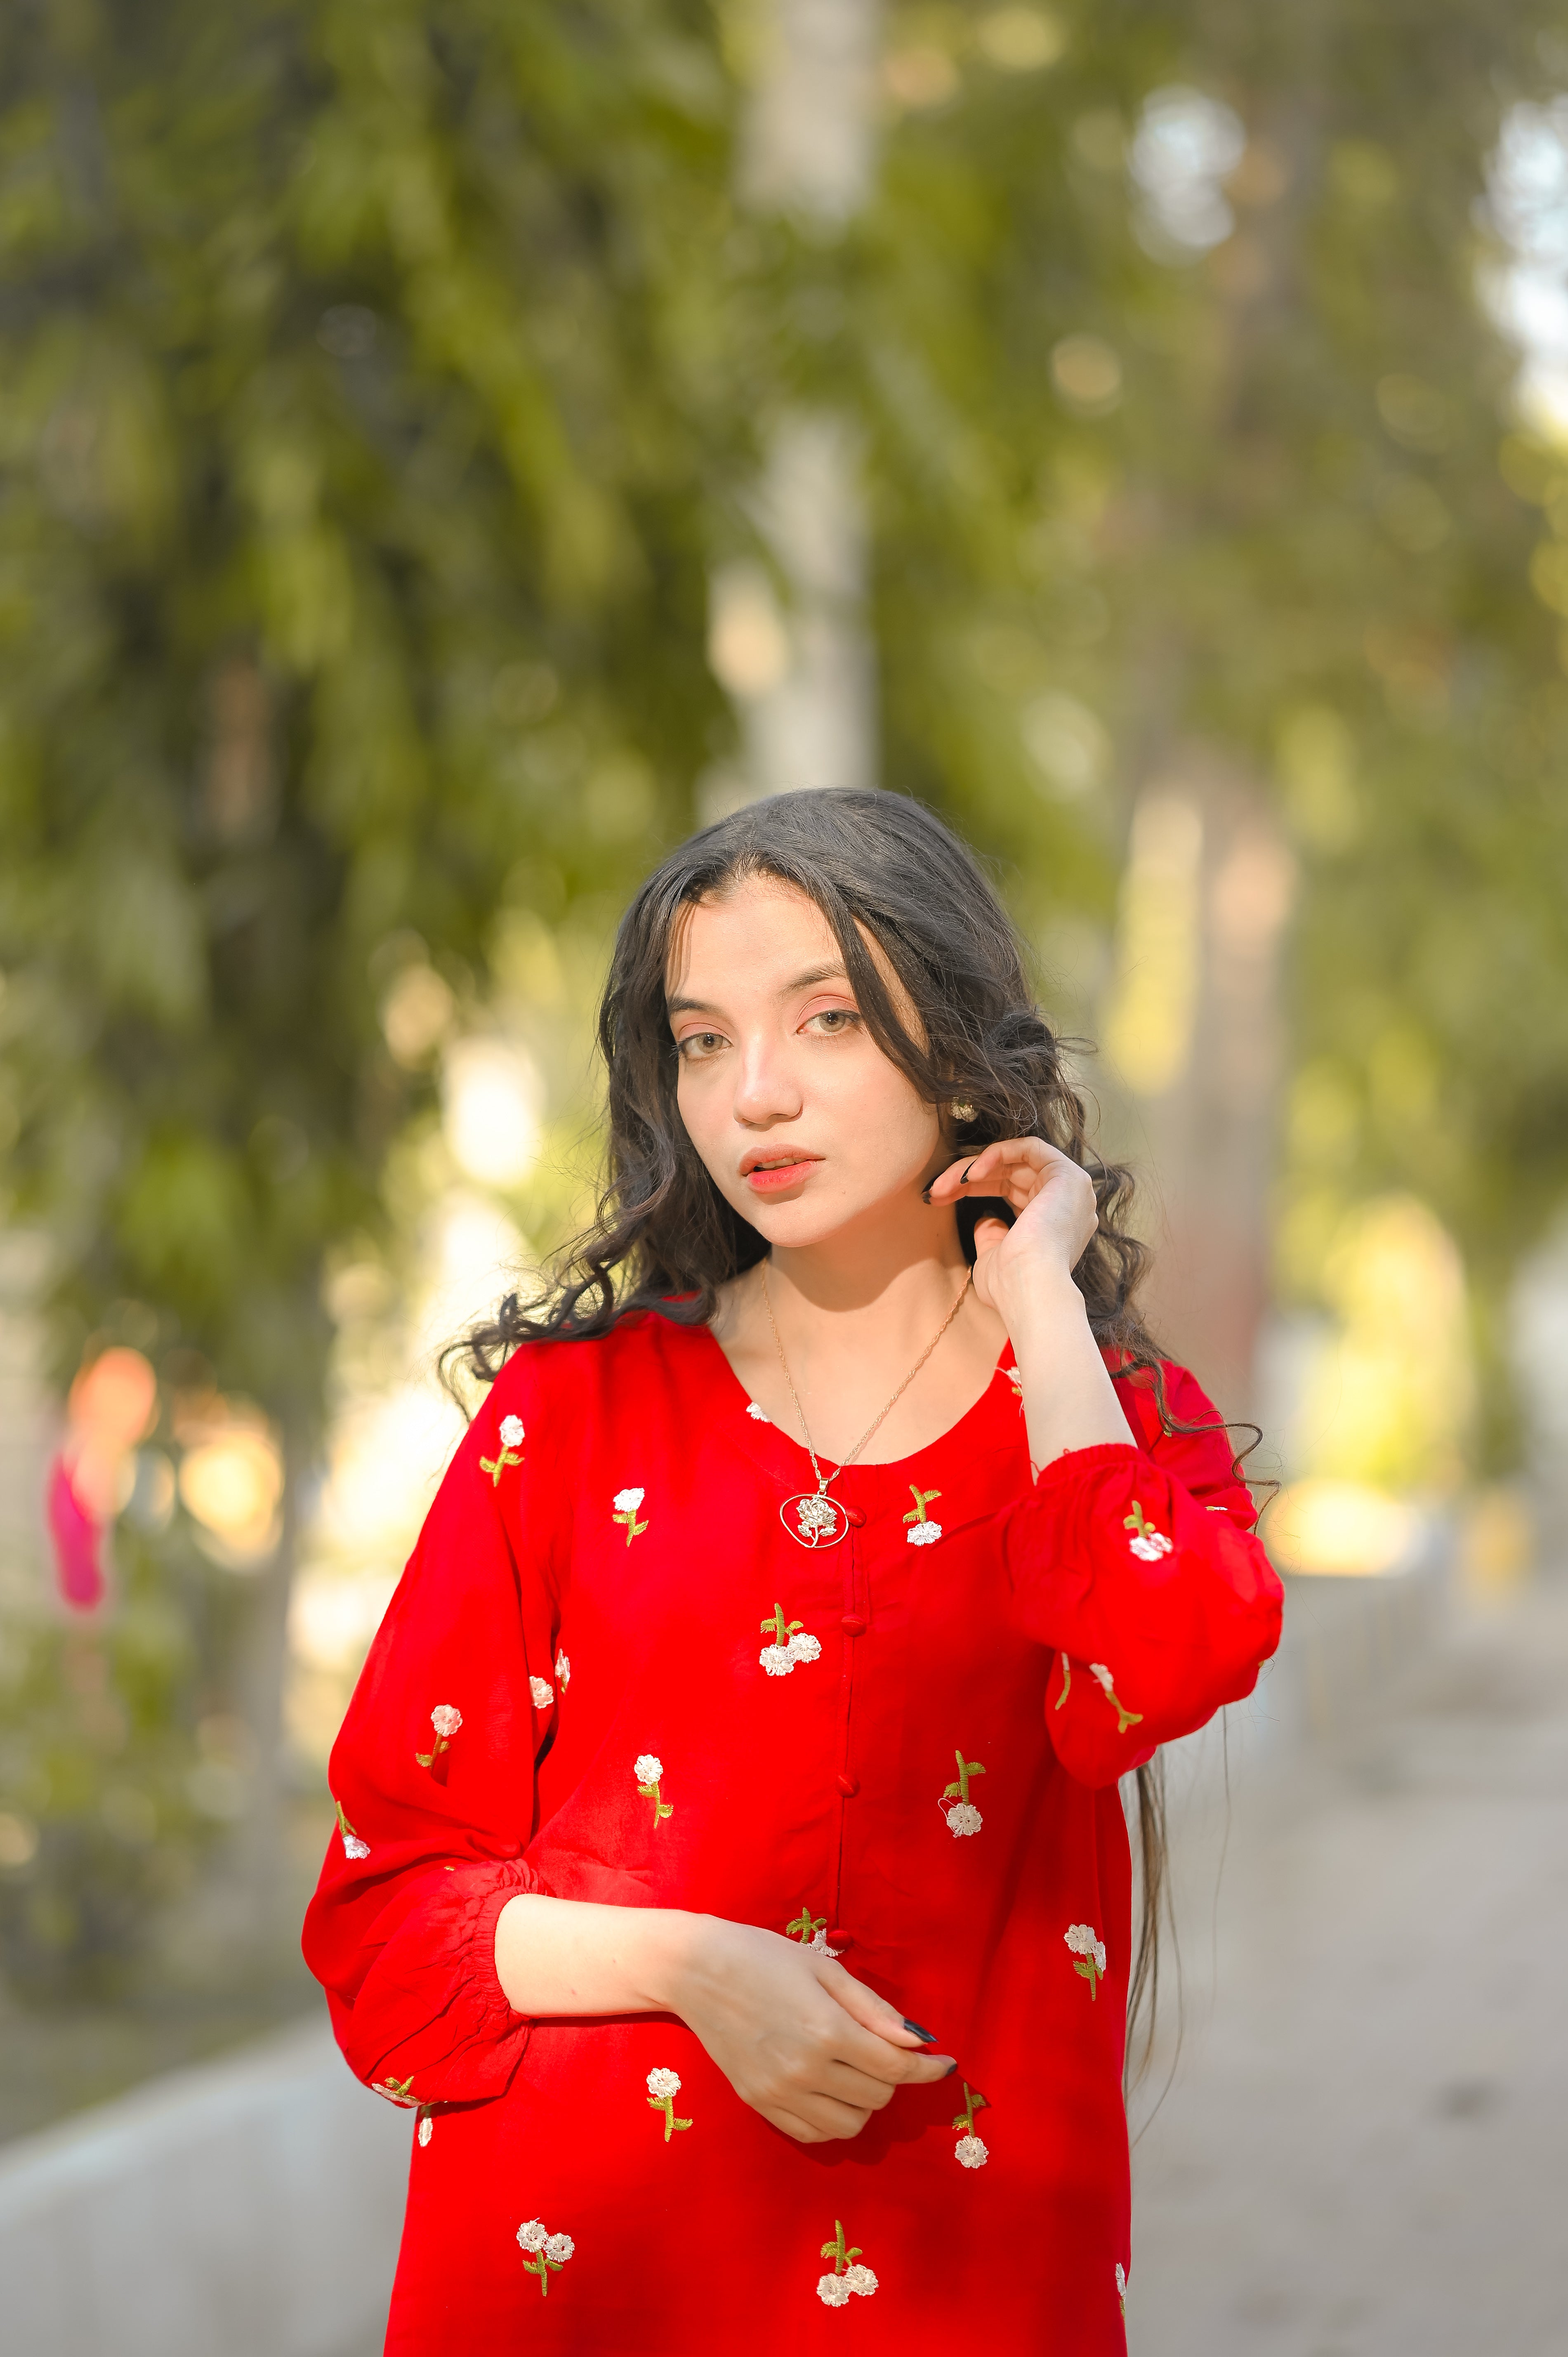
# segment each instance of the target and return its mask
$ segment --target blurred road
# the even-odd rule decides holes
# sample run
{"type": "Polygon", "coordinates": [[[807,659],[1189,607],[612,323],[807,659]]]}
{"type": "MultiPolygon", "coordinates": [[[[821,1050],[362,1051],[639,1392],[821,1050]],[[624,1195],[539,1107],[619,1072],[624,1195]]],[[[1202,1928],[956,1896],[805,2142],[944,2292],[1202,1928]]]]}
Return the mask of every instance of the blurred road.
{"type": "Polygon", "coordinates": [[[1559,1575],[1483,1617],[1457,1617],[1416,1669],[1369,1703],[1356,1729],[1254,1774],[1234,1760],[1230,1809],[1215,1789],[1214,1753],[1179,1811],[1187,2027],[1176,2083],[1135,2149],[1134,2266],[1128,2306],[1131,2357],[1482,2357],[1497,2351],[1568,2353],[1568,1579],[1559,1575]]]}

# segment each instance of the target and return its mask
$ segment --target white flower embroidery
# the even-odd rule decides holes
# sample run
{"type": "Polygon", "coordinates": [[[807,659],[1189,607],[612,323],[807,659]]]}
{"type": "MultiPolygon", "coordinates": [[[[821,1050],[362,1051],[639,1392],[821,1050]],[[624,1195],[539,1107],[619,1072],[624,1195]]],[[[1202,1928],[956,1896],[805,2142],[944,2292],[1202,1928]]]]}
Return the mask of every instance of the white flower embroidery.
{"type": "Polygon", "coordinates": [[[639,1512],[647,1493],[643,1487],[626,1487],[616,1492],[613,1501],[612,1521],[625,1528],[628,1548],[636,1536],[641,1534],[648,1527],[646,1521],[639,1520],[639,1512]]]}
{"type": "Polygon", "coordinates": [[[654,2068],[647,2073],[648,2103],[664,2115],[664,2140],[668,2145],[674,2132],[687,2130],[693,2125],[691,2119],[676,2119],[673,2113],[673,2101],[682,2084],[678,2072],[667,2068],[654,2068]]]}
{"type": "Polygon", "coordinates": [[[351,1860],[359,1860],[371,1855],[371,1846],[359,1836],[348,1819],[340,1803],[335,1803],[337,1820],[345,1856],[351,1860]]]}
{"type": "Polygon", "coordinates": [[[655,1831],[662,1821],[673,1814],[672,1804],[663,1802],[660,1788],[663,1772],[662,1762],[655,1755],[639,1755],[633,1766],[639,1794],[653,1803],[655,1831]]]}
{"type": "Polygon", "coordinates": [[[417,2140],[422,2148],[429,2145],[433,2132],[433,2121],[429,2115],[425,2115],[420,2120],[417,2131],[417,2140]]]}
{"type": "Polygon", "coordinates": [[[1023,1378],[1021,1370],[1015,1365],[1011,1365],[1006,1371],[1007,1378],[1013,1386],[1020,1405],[1023,1400],[1023,1378]]]}
{"type": "Polygon", "coordinates": [[[869,2295],[877,2290],[877,2278],[870,2268],[854,2264],[862,2256],[860,2246],[848,2246],[842,2221],[836,2219],[834,2238],[822,2244],[821,2255],[833,2260],[832,2273],[820,2277],[817,2286],[818,2296],[827,2306],[843,2306],[852,2293],[869,2295]]]}
{"type": "Polygon", "coordinates": [[[449,1705],[438,1705],[432,1709],[430,1716],[435,1739],[430,1752],[414,1755],[417,1764],[427,1769],[433,1767],[435,1760],[449,1748],[451,1739],[463,1725],[462,1715],[456,1707],[449,1705]]]}
{"type": "Polygon", "coordinates": [[[954,1752],[959,1773],[957,1780],[948,1785],[939,1803],[955,1837],[972,1835],[980,1830],[983,1822],[981,1813],[970,1801],[971,1778],[986,1773],[983,1763],[967,1761],[960,1749],[954,1752]]]}
{"type": "Polygon", "coordinates": [[[911,1526],[907,1531],[908,1544],[922,1546],[933,1544],[942,1536],[942,1525],[929,1518],[929,1509],[931,1501],[942,1495],[940,1490],[923,1493],[915,1484],[909,1484],[910,1491],[916,1501],[915,1508],[903,1517],[905,1523],[911,1526]]]}
{"type": "Polygon", "coordinates": [[[570,1683],[571,1670],[569,1660],[562,1650],[558,1650],[553,1667],[556,1683],[564,1692],[570,1683]]]}
{"type": "Polygon", "coordinates": [[[537,1676],[531,1676],[529,1682],[532,1698],[535,1707],[542,1710],[550,1706],[554,1698],[554,1690],[546,1679],[537,1676]]]}
{"type": "Polygon", "coordinates": [[[1076,1960],[1073,1968],[1076,1973],[1089,1981],[1091,1998],[1096,1995],[1098,1979],[1106,1970],[1106,1949],[1090,1924],[1083,1923],[1069,1926],[1063,1938],[1076,1960]]]}
{"type": "Polygon", "coordinates": [[[515,1415],[509,1415],[502,1419],[499,1428],[499,1437],[504,1447],[514,1449],[525,1437],[522,1420],[515,1415]]]}
{"type": "Polygon", "coordinates": [[[819,1927],[814,1932],[809,1944],[811,1951],[823,1954],[830,1960],[837,1960],[843,1952],[838,1951],[828,1944],[825,1929],[819,1927]]]}
{"type": "Polygon", "coordinates": [[[516,2239],[525,2255],[524,2264],[526,2270],[539,2277],[542,2296],[548,2296],[550,2272],[559,2270],[574,2256],[575,2245],[572,2236],[564,2233],[550,2233],[542,2220],[534,2219],[519,2227],[516,2239]]]}
{"type": "Polygon", "coordinates": [[[1121,2263],[1116,2263],[1114,2270],[1117,2292],[1122,2309],[1122,2313],[1125,2316],[1125,2298],[1127,2284],[1126,2273],[1121,2263]]]}
{"type": "Polygon", "coordinates": [[[1173,1542],[1146,1520],[1138,1500],[1132,1501],[1132,1512],[1124,1520],[1123,1526],[1136,1534],[1129,1542],[1131,1551],[1137,1558],[1153,1563],[1173,1551],[1173,1542]]]}
{"type": "Polygon", "coordinates": [[[1112,1674],[1106,1664],[1092,1663],[1090,1666],[1090,1674],[1101,1686],[1107,1698],[1117,1710],[1119,1718],[1118,1734],[1124,1733],[1128,1726],[1142,1722],[1143,1714],[1130,1710],[1121,1702],[1114,1690],[1112,1674]]]}
{"type": "Polygon", "coordinates": [[[976,2135],[969,2134],[959,2139],[955,2147],[955,2158],[961,2166],[970,2169],[977,2169],[986,2164],[989,2157],[987,2146],[976,2135]]]}
{"type": "Polygon", "coordinates": [[[770,1421],[766,1413],[756,1402],[749,1402],[747,1408],[747,1415],[754,1420],[766,1423],[770,1421]]]}
{"type": "Polygon", "coordinates": [[[760,1624],[763,1633],[772,1632],[773,1641],[759,1651],[759,1663],[768,1676],[781,1677],[790,1674],[797,1664],[811,1663],[820,1658],[822,1648],[818,1639],[803,1630],[802,1624],[797,1621],[787,1621],[781,1606],[776,1604],[774,1615],[760,1624]]]}

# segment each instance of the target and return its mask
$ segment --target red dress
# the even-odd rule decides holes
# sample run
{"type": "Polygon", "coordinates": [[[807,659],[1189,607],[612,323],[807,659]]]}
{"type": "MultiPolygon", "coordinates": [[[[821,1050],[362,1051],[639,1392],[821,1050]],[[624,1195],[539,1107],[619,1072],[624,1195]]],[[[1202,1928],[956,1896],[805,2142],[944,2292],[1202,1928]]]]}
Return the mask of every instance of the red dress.
{"type": "MultiPolygon", "coordinates": [[[[1118,1384],[1142,1442],[1069,1452],[1032,1484],[1010,1353],[981,1399],[940,1441],[896,1464],[852,1469],[834,1484],[853,1524],[841,1544],[806,1548],[779,1508],[812,1485],[804,1451],[751,1405],[710,1332],[643,1315],[598,1341],[525,1346],[508,1363],[458,1451],[369,1658],[332,1758],[339,1824],[306,1924],[306,1947],[354,2072],[419,2115],[386,2351],[397,2357],[506,2357],[509,2352],[787,2356],[853,2345],[865,2357],[971,2348],[990,2357],[1108,2357],[1125,2349],[1120,2296],[1129,2258],[1128,2154],[1121,2081],[1130,1937],[1130,1853],[1116,1780],[1251,1687],[1277,1640],[1281,1598],[1222,1433],[1165,1437],[1148,1388],[1118,1384]],[[704,1911],[826,1943],[960,2061],[940,2084],[901,2089],[855,2139],[802,2147],[741,2103],[687,2027],[672,2017],[530,2021],[510,2008],[493,1968],[495,1919],[517,1892],[704,1911]]],[[[1168,1370],[1169,1403],[1183,1422],[1214,1415],[1190,1375],[1168,1370]]]]}

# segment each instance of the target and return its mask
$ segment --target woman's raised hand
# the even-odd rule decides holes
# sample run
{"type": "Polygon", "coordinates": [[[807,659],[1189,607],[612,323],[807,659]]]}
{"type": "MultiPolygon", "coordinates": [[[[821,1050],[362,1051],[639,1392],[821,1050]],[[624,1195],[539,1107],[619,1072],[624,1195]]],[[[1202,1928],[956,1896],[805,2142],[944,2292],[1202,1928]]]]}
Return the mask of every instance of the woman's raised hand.
{"type": "Polygon", "coordinates": [[[933,2083],[953,2071],[954,2058],[930,2055],[897,2011],[829,1956],[767,1930],[714,1918],[688,1918],[693,1932],[670,1993],[670,2008],[687,2023],[743,2101],[788,2136],[805,2144],[854,2136],[902,2084],[933,2083]]]}
{"type": "Polygon", "coordinates": [[[975,1230],[974,1290],[978,1297],[1000,1315],[1013,1333],[1026,1297],[1045,1281],[1068,1278],[1097,1229],[1097,1204],[1090,1174],[1044,1140],[1031,1136],[1001,1140],[950,1166],[930,1186],[929,1200],[934,1203],[952,1203],[966,1197],[1006,1200],[1016,1216],[1011,1229],[999,1220],[981,1220],[975,1230]]]}

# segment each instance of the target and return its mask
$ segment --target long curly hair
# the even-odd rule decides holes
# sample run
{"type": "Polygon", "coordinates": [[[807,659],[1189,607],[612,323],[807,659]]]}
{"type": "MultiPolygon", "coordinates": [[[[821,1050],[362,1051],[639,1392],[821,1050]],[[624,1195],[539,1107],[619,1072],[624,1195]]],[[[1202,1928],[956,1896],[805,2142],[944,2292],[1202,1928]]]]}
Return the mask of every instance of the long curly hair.
{"type": "MultiPolygon", "coordinates": [[[[1119,1377],[1150,1384],[1168,1425],[1159,1354],[1133,1304],[1148,1253],[1127,1225],[1134,1184],[1127,1168],[1099,1157],[1059,1040],[1034,1001],[1017,934],[976,859],[932,812],[910,798],[876,791],[813,790],[779,795],[747,805],[675,848],[640,888],[621,922],[596,1029],[607,1077],[606,1176],[594,1222],[561,1254],[542,1293],[526,1302],[514,1293],[447,1355],[482,1381],[491,1381],[515,1348],[542,1340],[592,1340],[639,1310],[694,1327],[712,1319],[723,1286],[765,1257],[764,1237],[724,1199],[689,1138],[677,1105],[678,1059],[666,1012],[667,977],[678,925],[693,904],[759,877],[796,888],[817,905],[832,928],[868,1032],[926,1102],[947,1107],[958,1155],[1014,1135],[1039,1135],[1091,1174],[1099,1211],[1098,1229],[1073,1272],[1093,1330],[1119,1377]],[[919,1030],[907,1028],[867,942],[882,952],[913,1008],[919,1030]]],[[[1138,1770],[1142,1926],[1129,2002],[1134,2018],[1157,1999],[1159,1933],[1166,1885],[1163,1794],[1157,1764],[1138,1770]]],[[[1004,1203],[961,1202],[961,1232],[970,1258],[976,1219],[1013,1215],[1004,1203]]]]}

